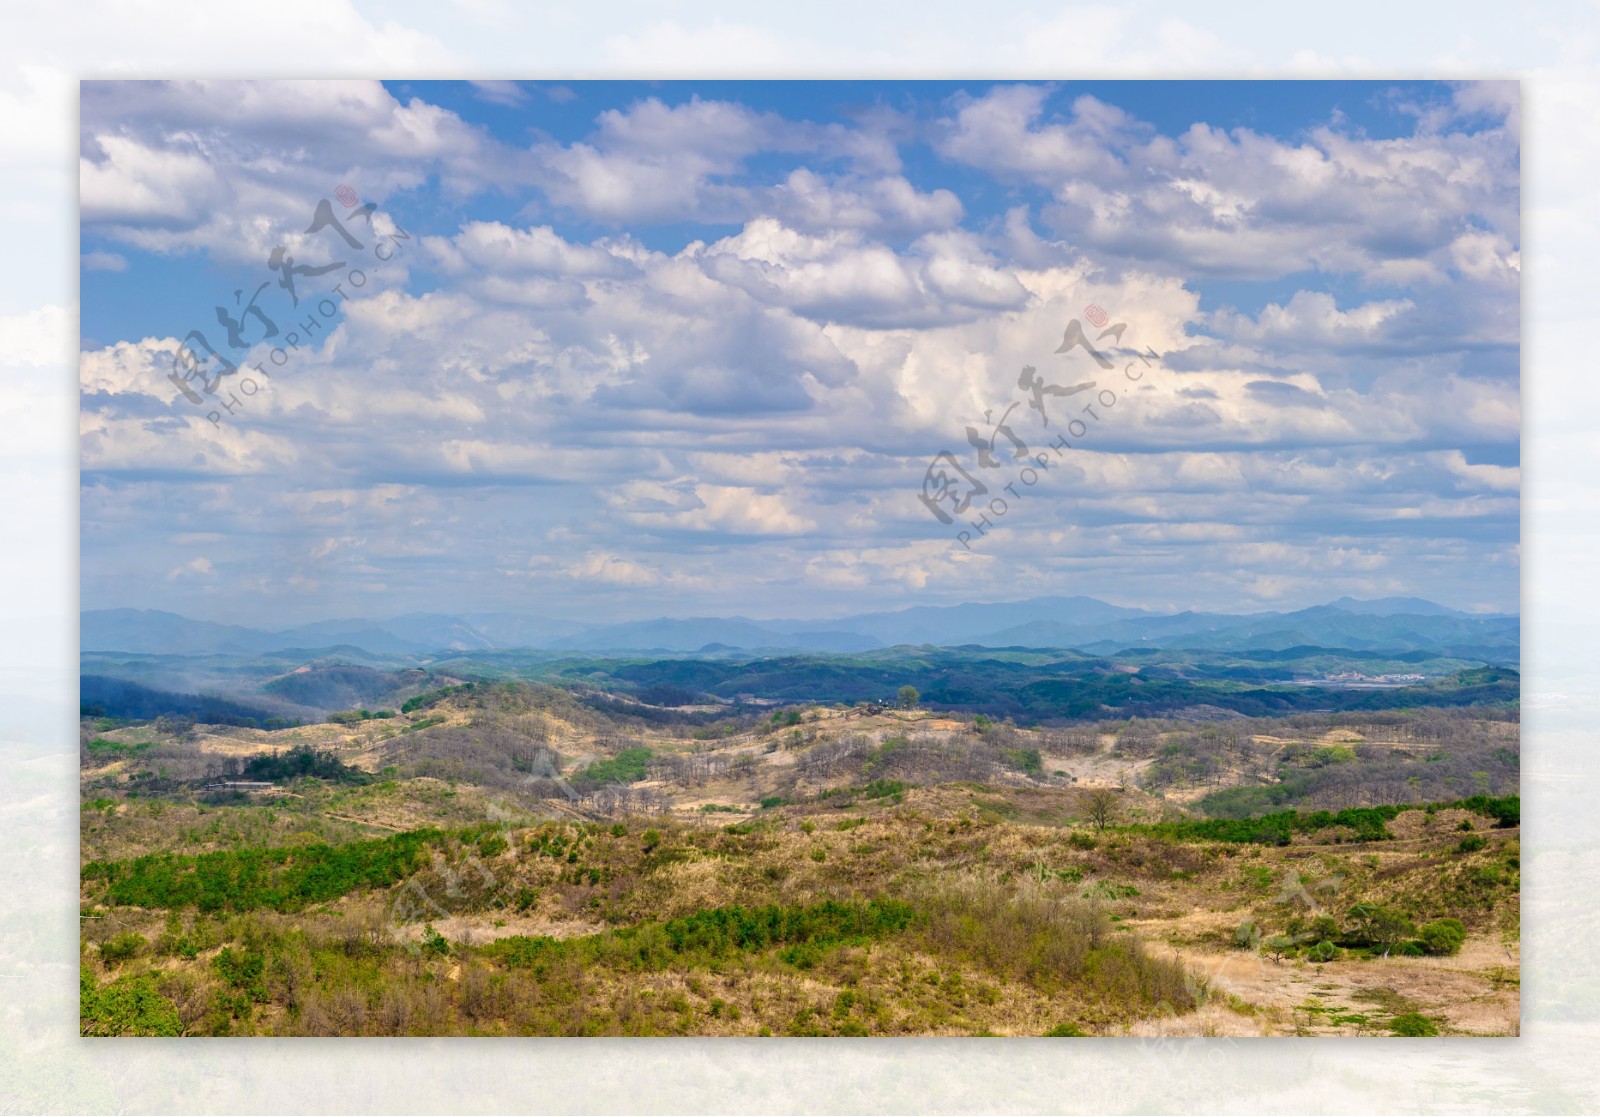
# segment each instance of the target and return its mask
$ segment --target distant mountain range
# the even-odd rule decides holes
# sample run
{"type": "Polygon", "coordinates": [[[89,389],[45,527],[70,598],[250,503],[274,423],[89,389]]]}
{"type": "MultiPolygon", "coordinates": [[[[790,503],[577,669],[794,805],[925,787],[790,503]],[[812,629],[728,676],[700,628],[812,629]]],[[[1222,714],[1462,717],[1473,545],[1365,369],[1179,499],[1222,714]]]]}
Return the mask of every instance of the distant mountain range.
{"type": "Polygon", "coordinates": [[[1018,602],[925,606],[818,621],[754,620],[742,617],[668,618],[608,625],[590,625],[530,616],[487,614],[410,614],[385,621],[336,620],[273,631],[194,620],[170,612],[124,609],[84,611],[81,615],[81,651],[171,655],[247,655],[353,647],[378,655],[436,655],[441,653],[525,649],[574,652],[707,653],[734,651],[858,652],[901,645],[1061,648],[1105,656],[1127,648],[1245,651],[1311,646],[1362,651],[1422,652],[1495,662],[1515,662],[1521,644],[1519,616],[1467,614],[1419,598],[1340,599],[1329,604],[1291,612],[1169,614],[1115,606],[1089,597],[1040,597],[1018,602]]]}

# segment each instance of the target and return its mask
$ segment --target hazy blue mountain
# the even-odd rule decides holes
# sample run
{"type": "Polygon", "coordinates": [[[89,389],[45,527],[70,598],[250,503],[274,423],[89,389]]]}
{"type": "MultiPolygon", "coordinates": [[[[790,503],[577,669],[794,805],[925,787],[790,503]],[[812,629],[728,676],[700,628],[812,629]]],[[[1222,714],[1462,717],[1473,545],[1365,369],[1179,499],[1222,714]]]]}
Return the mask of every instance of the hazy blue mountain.
{"type": "Polygon", "coordinates": [[[251,628],[190,619],[177,614],[156,610],[113,609],[84,611],[80,616],[80,651],[117,651],[164,654],[198,654],[213,652],[248,654],[270,650],[277,642],[268,634],[251,628]]]}
{"type": "Polygon", "coordinates": [[[433,650],[434,645],[404,639],[389,628],[365,620],[339,620],[309,624],[266,635],[274,639],[273,648],[298,647],[313,648],[334,645],[353,645],[375,654],[395,654],[418,653],[433,650]]]}
{"type": "Polygon", "coordinates": [[[1233,650],[1238,649],[1280,649],[1303,645],[1344,648],[1360,651],[1429,651],[1441,654],[1478,656],[1485,648],[1513,652],[1520,647],[1520,623],[1518,618],[1473,618],[1462,615],[1360,614],[1322,607],[1287,614],[1240,619],[1235,623],[1212,631],[1173,635],[1162,642],[1173,649],[1233,650]]]}
{"type": "Polygon", "coordinates": [[[1097,624],[1129,618],[1161,616],[1153,612],[1111,605],[1092,598],[1051,596],[1006,603],[972,603],[949,606],[919,606],[897,611],[862,614],[821,622],[773,621],[759,623],[773,630],[797,632],[824,628],[870,636],[886,646],[902,644],[952,646],[967,643],[984,643],[996,632],[1024,624],[1044,622],[1069,627],[1097,624]]]}
{"type": "Polygon", "coordinates": [[[463,651],[545,646],[552,640],[584,630],[582,625],[527,616],[481,614],[462,617],[440,614],[410,614],[384,621],[360,619],[334,619],[273,631],[194,620],[166,611],[117,609],[84,611],[80,616],[81,651],[117,651],[172,655],[233,654],[259,654],[292,649],[331,650],[340,646],[354,646],[374,655],[415,655],[449,650],[463,651]]]}
{"type": "Polygon", "coordinates": [[[659,650],[664,651],[697,651],[712,645],[725,649],[793,649],[819,651],[861,651],[881,646],[880,642],[855,631],[842,631],[835,628],[802,632],[782,632],[745,618],[703,618],[665,619],[604,626],[552,641],[545,646],[551,649],[593,651],[659,650]]]}
{"type": "Polygon", "coordinates": [[[858,652],[899,645],[1063,648],[1105,654],[1125,648],[1152,647],[1205,650],[1279,649],[1303,645],[1359,650],[1422,651],[1482,658],[1520,647],[1520,622],[1516,616],[1473,616],[1417,598],[1350,599],[1289,613],[1265,612],[1241,615],[1193,612],[1166,614],[1117,606],[1082,596],[1037,598],[1016,602],[924,606],[817,621],[754,620],[744,617],[659,618],[620,624],[592,625],[510,614],[409,614],[384,621],[353,619],[324,621],[275,632],[193,620],[171,613],[122,609],[84,612],[82,622],[82,650],[180,655],[239,654],[352,646],[377,656],[524,649],[597,652],[640,651],[698,652],[710,646],[728,650],[858,652]]]}
{"type": "Polygon", "coordinates": [[[501,649],[545,647],[555,640],[582,632],[592,627],[581,623],[536,616],[513,614],[470,613],[453,619],[492,642],[493,646],[501,649]]]}
{"type": "Polygon", "coordinates": [[[1162,646],[1177,638],[1225,632],[1248,618],[1218,614],[1187,612],[1162,616],[1153,614],[1102,623],[1076,625],[1046,620],[1036,620],[979,636],[967,642],[990,647],[1017,646],[1075,648],[1107,644],[1130,647],[1144,645],[1162,646]]]}
{"type": "Polygon", "coordinates": [[[1360,600],[1345,596],[1323,607],[1360,615],[1389,616],[1399,614],[1425,616],[1440,616],[1469,617],[1473,615],[1442,606],[1428,600],[1412,597],[1391,597],[1367,600],[1360,600]]]}

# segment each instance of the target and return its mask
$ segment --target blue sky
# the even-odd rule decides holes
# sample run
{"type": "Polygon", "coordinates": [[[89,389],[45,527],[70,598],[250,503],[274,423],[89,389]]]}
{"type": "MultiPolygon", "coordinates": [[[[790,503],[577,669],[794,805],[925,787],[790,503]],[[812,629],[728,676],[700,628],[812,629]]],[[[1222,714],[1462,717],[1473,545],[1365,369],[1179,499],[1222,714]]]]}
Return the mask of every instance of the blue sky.
{"type": "MultiPolygon", "coordinates": [[[[503,610],[602,620],[668,615],[819,616],[904,605],[1076,593],[1152,608],[1289,609],[1348,595],[1419,594],[1465,609],[1515,610],[1519,567],[1519,105],[1515,83],[1312,82],[85,83],[82,89],[82,607],[143,606],[253,624],[425,611],[503,610]],[[1117,382],[1116,403],[977,534],[981,502],[942,524],[918,498],[929,464],[942,450],[997,495],[1024,463],[984,468],[964,432],[1007,409],[1032,458],[1054,437],[1017,383],[1027,364],[1066,384],[1098,375],[1082,353],[1055,354],[1065,326],[1093,304],[1127,327],[1110,345],[1161,354],[1147,377],[1117,382]],[[220,345],[215,308],[270,282],[257,304],[284,331],[296,312],[265,262],[280,244],[304,265],[331,261],[335,238],[302,230],[341,183],[378,211],[352,228],[364,281],[281,367],[266,345],[228,353],[271,372],[231,415],[186,399],[165,375],[190,329],[220,345]]],[[[327,297],[344,270],[297,280],[306,299],[327,297]]],[[[239,398],[246,371],[216,383],[239,398]]],[[[245,346],[263,330],[243,316],[245,346]]]]}

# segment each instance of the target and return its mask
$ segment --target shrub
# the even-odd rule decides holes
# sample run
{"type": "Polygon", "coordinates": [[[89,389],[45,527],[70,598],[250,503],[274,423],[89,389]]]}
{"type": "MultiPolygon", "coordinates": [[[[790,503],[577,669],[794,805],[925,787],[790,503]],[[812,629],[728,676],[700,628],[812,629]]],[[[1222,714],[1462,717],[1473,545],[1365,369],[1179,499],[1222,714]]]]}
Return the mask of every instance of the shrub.
{"type": "Polygon", "coordinates": [[[1457,851],[1464,854],[1475,852],[1484,848],[1487,843],[1484,838],[1476,834],[1472,834],[1462,838],[1457,846],[1457,851]]]}
{"type": "Polygon", "coordinates": [[[1338,955],[1338,949],[1331,941],[1323,940],[1307,950],[1307,957],[1314,962],[1323,963],[1334,960],[1338,955]]]}
{"type": "Polygon", "coordinates": [[[231,986],[247,994],[252,1000],[263,1001],[267,999],[266,990],[262,980],[265,967],[265,959],[263,953],[242,949],[236,952],[232,946],[224,947],[212,963],[220,976],[231,986]]]}
{"type": "Polygon", "coordinates": [[[606,964],[621,969],[654,972],[682,966],[705,965],[740,954],[780,948],[779,959],[802,970],[817,964],[826,949],[839,945],[862,944],[906,931],[915,922],[915,911],[902,901],[875,899],[867,902],[830,900],[803,906],[730,907],[703,909],[663,923],[645,924],[573,939],[514,936],[498,940],[482,950],[510,967],[534,969],[536,977],[572,961],[587,966],[606,964]]]}
{"type": "Polygon", "coordinates": [[[1087,1035],[1075,1025],[1069,1022],[1060,1024],[1043,1034],[1047,1037],[1083,1037],[1087,1035]]]}
{"type": "Polygon", "coordinates": [[[156,974],[150,973],[123,977],[103,987],[97,986],[93,975],[87,971],[80,971],[80,1032],[85,1036],[178,1036],[182,1034],[182,1025],[175,1005],[160,993],[156,986],[156,974]]]}
{"type": "Polygon", "coordinates": [[[908,785],[901,781],[881,778],[872,781],[858,790],[861,798],[870,800],[884,798],[902,794],[907,789],[908,785]]]}
{"type": "Polygon", "coordinates": [[[1439,1034],[1435,1022],[1426,1016],[1416,1013],[1407,1013],[1394,1017],[1391,1023],[1391,1031],[1396,1036],[1412,1038],[1437,1036],[1439,1034]]]}
{"type": "Polygon", "coordinates": [[[1280,960],[1295,948],[1295,941],[1292,937],[1285,935],[1275,935],[1262,940],[1261,946],[1263,950],[1276,960],[1280,960]]]}
{"type": "Polygon", "coordinates": [[[122,756],[131,756],[153,747],[153,742],[126,743],[113,741],[103,738],[97,738],[87,743],[84,747],[92,755],[113,757],[122,756]]]}
{"type": "Polygon", "coordinates": [[[654,753],[650,748],[634,747],[621,750],[614,758],[591,764],[578,775],[579,781],[589,785],[626,784],[635,783],[645,778],[654,753]]]}
{"type": "Polygon", "coordinates": [[[142,953],[147,945],[146,939],[140,934],[133,932],[125,932],[113,936],[99,946],[102,962],[109,967],[114,967],[142,953]]]}
{"type": "Polygon", "coordinates": [[[114,905],[174,909],[193,906],[204,912],[264,908],[292,911],[360,889],[393,885],[427,864],[427,848],[442,843],[448,835],[436,830],[416,830],[389,837],[334,846],[321,845],[219,851],[197,855],[154,854],[119,862],[88,862],[80,873],[85,882],[105,880],[108,901],[114,905]]]}
{"type": "Polygon", "coordinates": [[[968,961],[1006,979],[1024,981],[1044,992],[1072,988],[1105,1006],[1148,1011],[1164,1002],[1183,1012],[1194,1005],[1194,996],[1181,965],[1170,959],[1154,957],[1137,939],[1113,933],[1109,918],[1094,905],[1057,894],[1015,895],[995,881],[959,879],[931,886],[923,901],[928,920],[921,934],[925,952],[938,958],[968,961]]]}
{"type": "Polygon", "coordinates": [[[1040,751],[1035,748],[1007,748],[1001,750],[1001,754],[1011,766],[1028,775],[1037,778],[1043,774],[1043,764],[1040,751]]]}
{"type": "Polygon", "coordinates": [[[308,777],[345,783],[364,784],[372,782],[373,778],[368,772],[343,764],[332,753],[322,753],[306,746],[300,746],[283,753],[252,757],[242,768],[243,779],[273,782],[281,782],[308,777]]]}
{"type": "Polygon", "coordinates": [[[422,941],[422,949],[424,953],[436,956],[448,955],[450,951],[450,943],[430,924],[425,924],[422,941]]]}
{"type": "Polygon", "coordinates": [[[1424,925],[1418,932],[1423,951],[1430,955],[1453,955],[1459,952],[1466,936],[1464,926],[1460,921],[1453,918],[1445,918],[1424,925]]]}
{"type": "Polygon", "coordinates": [[[1238,925],[1233,934],[1233,946],[1244,949],[1253,949],[1260,944],[1262,937],[1261,929],[1256,923],[1250,920],[1245,920],[1238,925]]]}
{"type": "Polygon", "coordinates": [[[1389,906],[1369,903],[1358,903],[1351,908],[1347,916],[1351,923],[1350,938],[1359,943],[1392,949],[1415,931],[1412,922],[1401,912],[1389,906]]]}

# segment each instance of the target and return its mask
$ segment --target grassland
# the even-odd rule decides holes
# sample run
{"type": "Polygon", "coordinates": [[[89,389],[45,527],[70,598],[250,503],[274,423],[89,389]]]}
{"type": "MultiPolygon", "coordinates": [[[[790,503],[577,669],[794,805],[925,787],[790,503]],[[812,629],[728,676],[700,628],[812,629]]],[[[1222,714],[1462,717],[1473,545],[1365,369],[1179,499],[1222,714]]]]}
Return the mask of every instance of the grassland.
{"type": "Polygon", "coordinates": [[[1517,1033],[1519,851],[1514,716],[1432,710],[1201,722],[1133,721],[1036,728],[912,709],[799,706],[733,717],[637,718],[548,687],[497,684],[424,690],[385,715],[271,730],[87,720],[83,729],[82,1018],[85,1034],[282,1035],[1504,1035],[1517,1033]],[[1240,820],[1219,795],[1270,794],[1289,785],[1288,805],[1240,820]]]}

